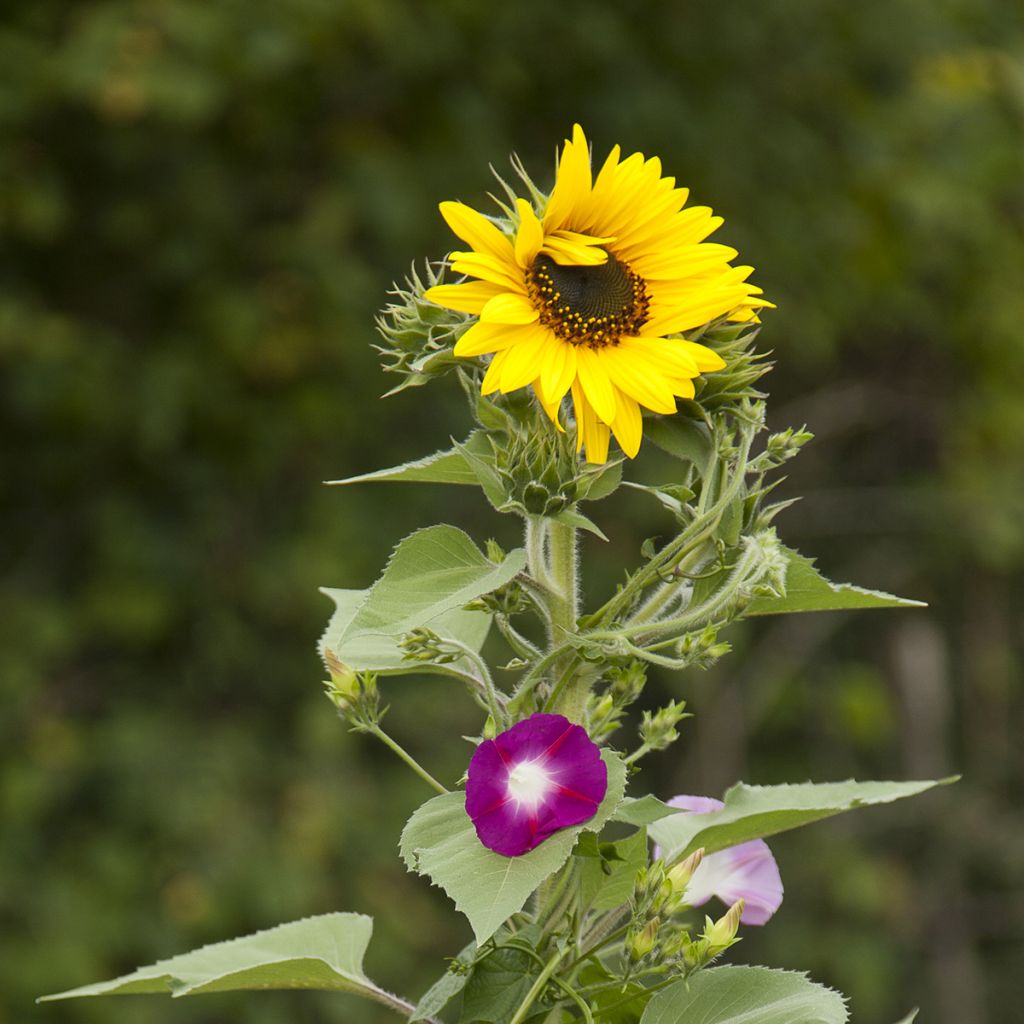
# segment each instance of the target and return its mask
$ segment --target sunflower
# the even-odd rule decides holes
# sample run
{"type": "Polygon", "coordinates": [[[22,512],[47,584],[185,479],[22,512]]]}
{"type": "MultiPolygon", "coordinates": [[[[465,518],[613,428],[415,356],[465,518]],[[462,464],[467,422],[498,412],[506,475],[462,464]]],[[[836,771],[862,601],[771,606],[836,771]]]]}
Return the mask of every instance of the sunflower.
{"type": "Polygon", "coordinates": [[[747,279],[753,268],[730,266],[738,252],[729,247],[704,240],[724,222],[705,206],[685,207],[689,190],[675,187],[675,178],[662,177],[660,160],[635,153],[623,160],[616,145],[594,178],[588,143],[581,126],[575,124],[572,139],[564,142],[551,195],[534,205],[518,197],[504,227],[459,201],[440,203],[440,211],[454,233],[472,248],[449,254],[451,269],[476,281],[431,287],[424,296],[436,304],[478,317],[454,347],[456,357],[492,356],[480,389],[484,395],[531,386],[550,419],[562,430],[558,415],[564,395],[571,392],[577,431],[577,450],[583,448],[589,463],[606,462],[611,432],[627,456],[636,456],[642,439],[642,407],[662,415],[676,412],[676,397],[694,398],[694,378],[726,365],[714,351],[681,335],[716,320],[755,321],[757,308],[771,305],[747,279]]]}

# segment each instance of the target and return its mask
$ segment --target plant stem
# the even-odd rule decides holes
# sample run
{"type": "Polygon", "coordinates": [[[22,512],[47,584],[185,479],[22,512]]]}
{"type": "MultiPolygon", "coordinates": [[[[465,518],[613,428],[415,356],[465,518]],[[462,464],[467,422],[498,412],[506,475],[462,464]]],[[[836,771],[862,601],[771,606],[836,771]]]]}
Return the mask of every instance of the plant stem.
{"type": "Polygon", "coordinates": [[[545,543],[548,531],[548,521],[539,516],[528,516],[525,521],[525,531],[524,544],[527,556],[527,570],[530,576],[545,589],[549,591],[555,589],[548,566],[545,550],[545,543]]]}
{"type": "Polygon", "coordinates": [[[534,1003],[545,987],[560,962],[566,954],[568,948],[557,951],[539,975],[516,1011],[509,1024],[522,1024],[534,1003]]]}
{"type": "MultiPolygon", "coordinates": [[[[367,994],[376,1001],[385,1005],[408,1018],[413,1014],[416,1009],[415,1005],[400,997],[376,986],[370,986],[367,990],[367,994]]],[[[435,1017],[422,1018],[426,1024],[442,1024],[435,1017]]]]}
{"type": "Polygon", "coordinates": [[[439,782],[394,740],[377,725],[366,729],[387,746],[400,758],[424,781],[440,794],[445,794],[450,792],[439,782]]]}
{"type": "MultiPolygon", "coordinates": [[[[578,566],[577,531],[575,527],[552,521],[550,527],[551,568],[555,592],[551,604],[552,621],[551,644],[553,648],[564,642],[564,636],[577,632],[578,606],[578,566]]],[[[562,691],[552,703],[554,711],[565,715],[571,721],[581,724],[591,683],[587,673],[572,674],[572,662],[574,655],[570,653],[556,663],[555,676],[570,673],[567,680],[558,679],[562,691]]]]}
{"type": "Polygon", "coordinates": [[[447,646],[453,647],[460,651],[466,659],[472,662],[477,669],[485,691],[490,713],[495,724],[500,730],[507,723],[504,711],[504,704],[495,687],[492,676],[486,663],[479,653],[462,642],[445,637],[444,641],[447,646]]]}

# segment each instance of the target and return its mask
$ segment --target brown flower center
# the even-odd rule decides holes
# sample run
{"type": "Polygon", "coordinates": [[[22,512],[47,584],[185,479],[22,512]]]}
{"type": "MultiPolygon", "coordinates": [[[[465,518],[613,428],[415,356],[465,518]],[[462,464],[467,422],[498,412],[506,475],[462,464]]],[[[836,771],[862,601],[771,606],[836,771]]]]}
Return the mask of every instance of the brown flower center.
{"type": "Polygon", "coordinates": [[[617,344],[621,336],[636,334],[648,319],[649,299],[644,280],[610,252],[606,263],[594,266],[564,266],[544,255],[537,257],[527,274],[528,294],[540,313],[540,321],[562,339],[576,345],[584,344],[594,348],[617,344]]]}

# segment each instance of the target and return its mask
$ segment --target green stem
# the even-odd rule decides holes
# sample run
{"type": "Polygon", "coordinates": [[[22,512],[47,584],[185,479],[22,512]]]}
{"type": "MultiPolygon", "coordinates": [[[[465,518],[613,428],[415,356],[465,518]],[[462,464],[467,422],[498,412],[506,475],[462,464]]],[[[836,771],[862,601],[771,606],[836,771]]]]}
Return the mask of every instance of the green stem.
{"type": "MultiPolygon", "coordinates": [[[[565,636],[576,633],[578,616],[578,566],[577,531],[575,527],[552,521],[550,525],[551,566],[555,592],[551,605],[552,619],[551,644],[553,648],[559,645],[565,636]]],[[[573,674],[574,654],[568,654],[556,664],[556,675],[569,674],[568,680],[559,679],[560,694],[550,702],[554,711],[561,713],[574,722],[582,723],[591,681],[587,673],[573,674]]]]}
{"type": "Polygon", "coordinates": [[[522,1024],[534,1003],[541,993],[559,964],[567,952],[567,948],[556,952],[539,975],[516,1011],[509,1024],[522,1024]]]}
{"type": "MultiPolygon", "coordinates": [[[[408,1018],[415,1012],[415,1005],[396,995],[371,985],[367,990],[372,999],[385,1005],[408,1018]]],[[[422,1018],[425,1024],[442,1024],[435,1017],[422,1018]]]]}
{"type": "Polygon", "coordinates": [[[445,644],[458,650],[476,667],[479,673],[479,677],[485,691],[489,710],[493,721],[500,731],[507,723],[507,717],[504,713],[504,704],[507,700],[504,694],[499,697],[487,664],[477,651],[457,640],[445,638],[445,644]]]}
{"type": "Polygon", "coordinates": [[[445,794],[450,792],[439,782],[394,740],[377,725],[366,729],[387,746],[400,758],[423,780],[440,794],[445,794]]]}
{"type": "Polygon", "coordinates": [[[539,516],[528,516],[525,521],[525,531],[524,544],[527,556],[527,570],[530,576],[545,589],[549,591],[555,589],[548,567],[545,551],[545,543],[548,531],[548,521],[539,516]]]}

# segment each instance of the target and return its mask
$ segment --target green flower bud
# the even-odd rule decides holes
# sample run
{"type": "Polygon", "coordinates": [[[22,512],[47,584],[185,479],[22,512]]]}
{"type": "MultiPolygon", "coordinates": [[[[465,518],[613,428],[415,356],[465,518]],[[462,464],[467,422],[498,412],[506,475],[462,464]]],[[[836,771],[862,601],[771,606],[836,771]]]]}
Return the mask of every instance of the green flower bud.
{"type": "Polygon", "coordinates": [[[709,953],[713,956],[732,945],[737,934],[744,905],[744,900],[739,898],[718,921],[712,922],[710,918],[706,918],[706,924],[703,938],[707,941],[709,953]]]}
{"type": "Polygon", "coordinates": [[[682,861],[674,865],[668,872],[667,877],[671,884],[674,895],[681,898],[685,896],[685,892],[697,868],[700,864],[704,856],[704,848],[700,848],[682,861]]]}

